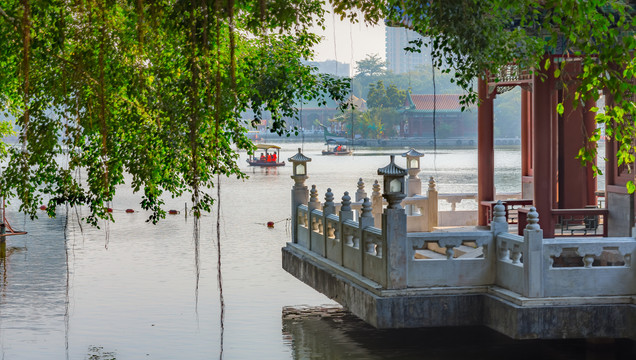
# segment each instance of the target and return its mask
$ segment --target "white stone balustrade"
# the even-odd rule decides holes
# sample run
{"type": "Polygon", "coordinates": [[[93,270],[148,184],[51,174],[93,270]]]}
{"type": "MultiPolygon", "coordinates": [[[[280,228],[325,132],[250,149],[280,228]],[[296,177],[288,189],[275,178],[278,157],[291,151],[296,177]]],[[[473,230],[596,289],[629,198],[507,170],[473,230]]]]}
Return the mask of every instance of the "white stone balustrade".
{"type": "Polygon", "coordinates": [[[312,252],[387,289],[442,287],[467,287],[494,286],[509,290],[527,298],[562,297],[636,296],[636,270],[631,262],[636,254],[636,239],[630,237],[596,238],[568,238],[544,239],[537,212],[531,207],[527,217],[527,224],[522,237],[509,233],[502,204],[495,205],[490,230],[455,232],[431,232],[440,214],[437,208],[439,200],[457,203],[468,198],[470,194],[437,194],[434,181],[430,180],[427,196],[414,195],[403,200],[402,205],[420,210],[407,217],[404,209],[384,209],[378,181],[374,183],[370,199],[365,197],[364,184],[360,178],[355,203],[346,191],[339,204],[334,203],[334,195],[329,188],[325,194],[325,204],[319,203],[317,186],[293,190],[302,197],[291,200],[296,205],[294,212],[293,231],[295,244],[312,252]],[[416,219],[418,228],[425,231],[410,232],[416,219]]]}
{"type": "MultiPolygon", "coordinates": [[[[308,205],[300,205],[297,210],[297,244],[388,288],[392,273],[404,278],[407,287],[470,286],[495,285],[527,297],[591,296],[636,295],[636,272],[631,262],[636,253],[636,239],[627,237],[617,238],[567,238],[543,239],[536,212],[532,209],[529,213],[527,226],[523,237],[507,233],[508,224],[499,220],[499,215],[496,208],[491,230],[467,232],[426,232],[406,234],[405,259],[401,268],[389,267],[386,253],[391,246],[387,241],[387,228],[391,228],[392,223],[386,223],[385,229],[373,228],[372,207],[371,202],[366,198],[361,216],[355,221],[351,218],[352,210],[341,210],[340,215],[326,214],[319,210],[309,210],[308,205]],[[565,254],[579,256],[578,265],[559,266],[560,258],[565,254]],[[459,249],[467,244],[482,251],[480,255],[466,258],[459,249]],[[430,258],[417,257],[417,252],[428,249],[438,250],[441,256],[430,258]]],[[[342,208],[349,208],[348,195],[344,195],[342,208]]]]}

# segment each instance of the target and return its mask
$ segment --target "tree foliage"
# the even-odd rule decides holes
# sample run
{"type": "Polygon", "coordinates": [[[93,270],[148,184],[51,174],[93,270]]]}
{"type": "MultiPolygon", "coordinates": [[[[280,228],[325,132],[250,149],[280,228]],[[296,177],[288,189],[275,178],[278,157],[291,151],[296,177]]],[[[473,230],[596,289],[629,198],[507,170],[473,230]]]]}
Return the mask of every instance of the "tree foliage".
{"type": "Polygon", "coordinates": [[[368,54],[365,58],[361,60],[356,62],[357,76],[370,77],[380,76],[385,75],[387,71],[386,66],[387,66],[386,62],[381,59],[378,54],[368,54]]]}
{"type": "Polygon", "coordinates": [[[176,197],[188,191],[192,196],[195,214],[210,210],[215,174],[244,177],[236,162],[239,156],[233,147],[253,151],[253,145],[246,136],[246,124],[239,115],[248,108],[253,110],[257,121],[265,110],[272,114],[272,132],[285,133],[284,117],[298,118],[296,98],[324,100],[325,94],[342,101],[347,92],[347,81],[316,74],[299,59],[312,57],[312,47],[320,39],[309,31],[311,24],[322,25],[322,2],[314,0],[230,0],[226,1],[138,0],[134,1],[0,0],[0,110],[15,118],[20,131],[18,145],[10,148],[0,180],[0,194],[20,200],[21,209],[33,217],[39,204],[48,203],[51,216],[58,204],[89,205],[90,211],[87,220],[95,225],[100,218],[110,218],[106,208],[119,186],[125,183],[143,194],[141,207],[152,212],[149,220],[156,221],[165,215],[162,198],[166,193],[176,197]]]}
{"type": "MultiPolygon", "coordinates": [[[[533,70],[540,76],[540,69],[553,71],[556,78],[561,78],[567,61],[578,58],[582,63],[582,72],[567,80],[577,83],[573,99],[577,107],[599,98],[599,92],[604,91],[610,101],[606,103],[604,111],[597,113],[596,122],[604,127],[607,136],[618,144],[617,164],[634,164],[636,103],[633,98],[636,91],[634,50],[636,43],[634,32],[636,28],[635,8],[631,2],[620,0],[581,1],[577,0],[455,0],[422,2],[394,0],[379,1],[373,0],[334,0],[336,9],[353,8],[361,10],[366,21],[377,22],[384,18],[388,24],[411,28],[429,39],[435,65],[453,75],[453,81],[468,92],[463,101],[470,103],[478,100],[473,88],[473,80],[497,73],[502,66],[513,62],[533,70]],[[556,59],[546,58],[546,55],[557,55],[556,59]]],[[[601,131],[598,127],[590,138],[590,144],[581,149],[579,156],[582,161],[592,161],[596,156],[595,141],[600,139],[601,131]]],[[[636,186],[630,181],[627,188],[633,190],[636,186]]],[[[564,110],[562,104],[557,111],[564,110]]]]}
{"type": "Polygon", "coordinates": [[[372,83],[369,87],[369,90],[367,98],[367,106],[370,108],[379,108],[392,109],[394,110],[404,106],[404,104],[406,97],[406,91],[398,89],[396,85],[392,84],[387,87],[384,84],[382,80],[381,80],[376,83],[372,83]]]}

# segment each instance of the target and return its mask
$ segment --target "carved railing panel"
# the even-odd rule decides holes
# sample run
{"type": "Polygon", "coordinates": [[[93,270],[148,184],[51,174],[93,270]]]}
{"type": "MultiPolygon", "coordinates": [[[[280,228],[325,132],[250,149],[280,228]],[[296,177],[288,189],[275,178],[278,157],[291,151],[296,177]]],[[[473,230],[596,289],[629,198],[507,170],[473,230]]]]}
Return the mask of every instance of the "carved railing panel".
{"type": "Polygon", "coordinates": [[[627,295],[636,293],[636,273],[631,263],[636,251],[636,239],[632,238],[599,238],[570,239],[564,238],[544,239],[544,260],[545,296],[588,296],[611,295],[627,295]]]}
{"type": "Polygon", "coordinates": [[[452,286],[485,285],[493,283],[494,279],[493,235],[490,231],[477,231],[473,232],[452,232],[412,233],[408,234],[408,280],[409,286],[417,287],[424,286],[452,286]]]}
{"type": "Polygon", "coordinates": [[[360,274],[362,274],[362,265],[360,243],[360,233],[358,225],[355,221],[347,220],[342,223],[342,237],[343,241],[342,252],[343,266],[360,274]]]}
{"type": "Polygon", "coordinates": [[[383,235],[381,229],[369,227],[362,230],[363,248],[363,273],[362,275],[376,282],[385,286],[387,281],[387,263],[385,255],[386,249],[386,239],[383,235]]]}
{"type": "Polygon", "coordinates": [[[502,287],[519,293],[523,293],[524,285],[524,268],[523,257],[525,250],[524,241],[524,237],[518,235],[506,233],[502,233],[497,236],[496,245],[497,262],[496,265],[496,284],[502,287]]]}

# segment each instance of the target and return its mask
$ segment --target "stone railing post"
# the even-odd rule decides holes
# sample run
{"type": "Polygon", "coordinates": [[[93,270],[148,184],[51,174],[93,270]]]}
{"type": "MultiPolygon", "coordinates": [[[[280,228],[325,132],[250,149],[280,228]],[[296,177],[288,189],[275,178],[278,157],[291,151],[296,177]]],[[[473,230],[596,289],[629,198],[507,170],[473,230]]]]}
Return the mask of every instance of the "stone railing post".
{"type": "Polygon", "coordinates": [[[498,201],[493,210],[493,219],[491,222],[490,226],[495,242],[496,247],[496,237],[501,233],[507,233],[509,230],[509,225],[506,219],[505,208],[501,201],[498,201]]]}
{"type": "Polygon", "coordinates": [[[373,190],[371,199],[372,203],[372,213],[374,220],[374,227],[378,228],[382,228],[382,217],[383,199],[381,195],[381,188],[377,179],[373,185],[373,190]]]}
{"type": "Polygon", "coordinates": [[[321,208],[321,204],[318,199],[318,192],[316,186],[317,185],[312,185],[312,187],[310,191],[310,196],[308,204],[308,208],[310,212],[315,209],[319,209],[321,208]]]}
{"type": "Polygon", "coordinates": [[[351,198],[346,190],[342,198],[341,205],[339,213],[339,229],[338,229],[340,236],[341,241],[340,242],[340,248],[341,246],[340,253],[341,255],[340,264],[344,264],[344,259],[342,258],[344,255],[345,235],[343,223],[347,220],[353,220],[353,212],[351,209],[351,198]]]}
{"type": "Polygon", "coordinates": [[[364,255],[366,251],[367,247],[367,243],[364,234],[363,230],[368,227],[374,227],[374,221],[372,213],[372,205],[368,197],[365,197],[363,201],[361,212],[358,220],[359,228],[360,249],[361,261],[361,269],[364,269],[364,255]]]}
{"type": "Polygon", "coordinates": [[[334,196],[331,190],[331,188],[328,188],[326,193],[325,194],[325,201],[323,205],[323,212],[325,216],[332,214],[335,214],[335,205],[333,199],[334,201],[334,196]]]}
{"type": "Polygon", "coordinates": [[[434,178],[431,176],[429,180],[428,193],[428,207],[426,216],[428,217],[428,231],[432,231],[434,227],[437,227],[439,222],[438,205],[438,193],[436,189],[434,178]]]}
{"type": "Polygon", "coordinates": [[[368,196],[364,188],[364,183],[362,178],[359,178],[359,180],[357,184],[357,190],[355,194],[355,202],[357,202],[361,201],[368,196]]]}
{"type": "Polygon", "coordinates": [[[312,242],[311,240],[313,236],[313,232],[315,227],[319,232],[318,224],[316,224],[318,221],[318,217],[312,214],[312,210],[319,209],[321,208],[321,204],[318,199],[318,192],[316,188],[316,185],[312,185],[310,192],[310,196],[309,201],[307,205],[308,209],[308,218],[309,236],[310,240],[309,245],[310,250],[316,250],[312,248],[312,242]]]}
{"type": "MultiPolygon", "coordinates": [[[[333,201],[334,197],[330,187],[325,194],[325,201],[322,208],[323,218],[323,224],[324,228],[323,235],[323,247],[325,250],[325,257],[329,258],[328,257],[328,251],[327,240],[329,236],[329,227],[328,216],[335,213],[335,205],[333,201]]],[[[333,229],[335,237],[340,229],[333,229]]]]}
{"type": "Polygon", "coordinates": [[[351,208],[351,198],[348,193],[349,192],[345,191],[341,202],[340,215],[339,213],[340,221],[341,223],[345,221],[346,220],[353,220],[353,212],[351,208]]]}
{"type": "Polygon", "coordinates": [[[382,233],[386,240],[387,248],[385,253],[387,257],[387,289],[403,289],[407,287],[407,271],[408,267],[407,250],[407,217],[404,209],[394,209],[386,208],[382,215],[382,233]]]}
{"type": "Polygon", "coordinates": [[[368,197],[365,197],[363,201],[361,213],[359,219],[359,229],[363,229],[367,227],[373,227],[374,225],[374,221],[372,211],[372,205],[368,197]]]}
{"type": "Polygon", "coordinates": [[[535,207],[531,207],[527,217],[527,225],[524,232],[523,267],[524,274],[523,277],[524,284],[523,289],[523,295],[527,297],[544,297],[543,270],[543,231],[538,224],[539,218],[535,207]]]}

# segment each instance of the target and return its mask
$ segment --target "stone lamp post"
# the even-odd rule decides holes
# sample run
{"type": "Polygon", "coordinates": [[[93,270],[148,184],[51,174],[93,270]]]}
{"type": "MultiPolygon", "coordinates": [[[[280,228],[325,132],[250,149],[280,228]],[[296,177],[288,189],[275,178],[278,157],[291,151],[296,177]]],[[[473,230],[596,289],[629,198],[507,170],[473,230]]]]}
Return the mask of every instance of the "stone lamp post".
{"type": "Polygon", "coordinates": [[[293,167],[293,171],[292,180],[293,178],[298,185],[304,186],[304,180],[307,179],[307,172],[306,163],[311,161],[312,159],[306,156],[301,153],[301,148],[298,148],[298,153],[288,159],[288,161],[292,162],[293,167]]]}
{"type": "Polygon", "coordinates": [[[419,195],[421,194],[421,181],[418,176],[420,169],[420,158],[424,156],[424,154],[420,153],[412,148],[409,151],[402,154],[402,157],[406,157],[407,161],[407,170],[409,175],[408,180],[408,189],[407,194],[408,196],[419,195]]]}
{"type": "Polygon", "coordinates": [[[406,197],[405,190],[405,177],[408,173],[407,170],[396,165],[394,161],[396,155],[391,155],[390,163],[386,166],[377,170],[377,174],[383,176],[384,192],[382,196],[388,201],[388,209],[402,209],[400,203],[406,197]]]}
{"type": "Polygon", "coordinates": [[[291,196],[292,208],[292,232],[292,242],[297,243],[296,225],[298,221],[297,209],[300,204],[308,205],[309,192],[304,180],[308,179],[306,163],[311,161],[311,158],[307,157],[301,153],[301,148],[298,148],[298,153],[288,159],[288,161],[292,163],[293,169],[293,174],[291,177],[295,182],[293,187],[291,196]]]}
{"type": "Polygon", "coordinates": [[[385,254],[387,263],[387,289],[405,289],[407,286],[407,237],[407,216],[404,209],[400,205],[401,201],[406,197],[405,191],[405,177],[408,173],[407,170],[396,165],[394,161],[395,156],[391,155],[390,163],[386,166],[378,169],[377,174],[383,176],[384,192],[382,196],[387,200],[388,204],[387,208],[382,212],[382,232],[386,237],[386,250],[385,254]]]}

